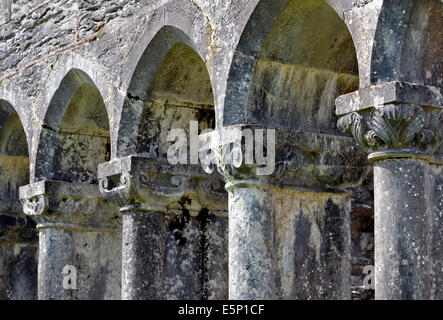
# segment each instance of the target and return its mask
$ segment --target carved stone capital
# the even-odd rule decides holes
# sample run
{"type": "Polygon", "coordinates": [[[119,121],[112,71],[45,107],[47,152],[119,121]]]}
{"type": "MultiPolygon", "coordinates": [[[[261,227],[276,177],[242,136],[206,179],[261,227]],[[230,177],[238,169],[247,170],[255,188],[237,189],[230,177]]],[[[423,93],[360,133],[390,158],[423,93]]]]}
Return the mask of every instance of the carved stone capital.
{"type": "Polygon", "coordinates": [[[24,213],[29,216],[39,216],[45,213],[48,209],[48,198],[45,194],[41,194],[39,195],[33,196],[29,198],[27,198],[21,199],[22,204],[24,213]]]}
{"type": "Polygon", "coordinates": [[[218,175],[222,177],[226,183],[227,187],[235,185],[242,185],[246,184],[258,186],[280,186],[285,177],[296,174],[303,167],[305,159],[303,152],[295,147],[285,146],[278,150],[272,166],[272,171],[268,171],[266,167],[270,164],[260,164],[256,163],[250,164],[235,163],[234,159],[238,159],[240,156],[234,154],[239,152],[240,148],[234,148],[229,151],[228,148],[223,147],[214,149],[214,153],[218,153],[216,169],[218,175]],[[223,160],[224,156],[229,158],[223,160]]]}
{"type": "Polygon", "coordinates": [[[343,104],[345,100],[352,105],[356,110],[341,115],[337,125],[340,130],[351,132],[363,150],[368,153],[392,152],[405,154],[405,150],[410,150],[411,155],[419,153],[432,155],[442,145],[443,125],[443,108],[437,104],[441,102],[441,93],[438,89],[414,85],[402,85],[396,82],[375,87],[371,91],[365,90],[337,98],[337,113],[350,109],[344,109],[343,104]],[[371,94],[386,94],[375,99],[371,94]],[[368,103],[368,105],[360,105],[355,103],[356,99],[361,104],[368,103]],[[409,97],[412,101],[404,102],[409,97]],[[416,90],[415,95],[409,91],[416,90]],[[419,92],[427,96],[422,97],[419,92]],[[422,104],[416,102],[427,103],[422,104]]]}
{"type": "Polygon", "coordinates": [[[24,213],[34,219],[38,224],[39,228],[46,227],[69,226],[73,227],[98,228],[113,228],[119,225],[119,218],[115,216],[115,211],[110,208],[108,204],[104,203],[97,185],[69,183],[58,181],[43,180],[20,188],[20,200],[22,204],[24,213]]]}
{"type": "Polygon", "coordinates": [[[356,186],[361,182],[368,172],[370,167],[363,153],[358,152],[358,148],[352,138],[332,135],[283,129],[273,129],[274,145],[269,145],[271,141],[264,138],[258,138],[265,142],[259,149],[257,154],[257,136],[241,134],[243,130],[249,130],[264,129],[248,125],[236,125],[211,132],[200,136],[201,147],[199,152],[206,152],[211,151],[213,161],[210,165],[204,166],[205,170],[210,172],[216,169],[220,176],[225,180],[227,188],[243,186],[288,188],[318,190],[333,188],[344,188],[356,186]],[[247,136],[256,138],[252,145],[246,141],[247,136]]]}
{"type": "Polygon", "coordinates": [[[209,175],[202,177],[198,177],[194,179],[194,191],[199,202],[201,206],[209,209],[215,211],[224,212],[228,212],[227,203],[227,193],[224,187],[224,181],[218,175],[214,174],[215,175],[209,175]]]}
{"type": "Polygon", "coordinates": [[[184,201],[187,205],[187,210],[198,211],[203,207],[215,211],[226,211],[227,196],[220,189],[220,180],[207,174],[198,165],[173,165],[169,163],[165,159],[149,158],[138,156],[129,156],[104,163],[99,166],[99,183],[100,191],[107,200],[119,206],[123,212],[127,210],[137,210],[177,214],[181,213],[184,201]]]}

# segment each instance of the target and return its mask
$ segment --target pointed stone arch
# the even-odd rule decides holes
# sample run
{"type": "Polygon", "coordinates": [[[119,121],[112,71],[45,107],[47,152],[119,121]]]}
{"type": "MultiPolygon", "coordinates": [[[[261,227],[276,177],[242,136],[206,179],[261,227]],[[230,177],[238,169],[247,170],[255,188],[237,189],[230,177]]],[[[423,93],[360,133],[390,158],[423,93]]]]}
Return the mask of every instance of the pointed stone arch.
{"type": "Polygon", "coordinates": [[[29,182],[29,156],[27,138],[21,119],[10,102],[0,98],[0,178],[2,182],[0,188],[0,299],[36,299],[37,293],[37,266],[38,238],[33,221],[24,215],[19,200],[19,187],[29,182]]]}
{"type": "MultiPolygon", "coordinates": [[[[155,35],[140,57],[129,83],[120,118],[119,132],[117,142],[117,156],[127,156],[133,154],[141,154],[147,156],[165,156],[165,150],[155,151],[149,151],[145,147],[149,145],[158,150],[158,141],[149,143],[146,139],[153,134],[146,133],[147,126],[151,125],[146,123],[148,113],[152,112],[153,108],[147,104],[162,100],[166,104],[170,102],[178,107],[192,108],[207,111],[213,114],[214,102],[210,77],[202,56],[202,52],[184,32],[172,26],[164,26],[155,35]],[[166,78],[173,82],[168,84],[166,78]],[[165,97],[169,94],[169,98],[165,97]]],[[[208,118],[206,122],[212,127],[214,124],[214,116],[210,115],[191,115],[188,120],[202,120],[197,118],[208,118]]]]}
{"type": "Polygon", "coordinates": [[[41,180],[46,179],[70,182],[97,183],[97,170],[98,164],[110,159],[110,144],[109,121],[102,95],[89,75],[79,69],[73,68],[65,75],[59,84],[48,106],[41,125],[40,136],[36,153],[35,174],[35,180],[41,180]],[[91,154],[95,156],[91,162],[91,154]],[[84,174],[80,170],[85,170],[84,174]]]}
{"type": "MultiPolygon", "coordinates": [[[[158,259],[164,261],[164,265],[155,262],[156,273],[160,268],[162,275],[162,281],[155,279],[146,279],[155,282],[160,287],[153,294],[170,299],[204,299],[225,298],[227,294],[227,221],[225,213],[227,202],[221,185],[214,191],[221,200],[215,204],[202,189],[211,188],[212,180],[216,180],[215,175],[208,178],[199,165],[186,163],[175,166],[167,162],[167,152],[172,143],[168,138],[169,132],[173,129],[183,130],[187,136],[188,147],[190,139],[190,120],[198,123],[194,138],[198,139],[199,130],[215,128],[214,95],[209,71],[205,63],[205,49],[202,42],[191,33],[192,29],[181,16],[174,21],[173,15],[166,14],[166,21],[171,24],[161,26],[144,35],[143,45],[136,45],[132,54],[137,60],[131,60],[132,73],[128,82],[119,120],[116,157],[126,160],[132,156],[147,164],[155,164],[157,170],[130,173],[134,181],[144,181],[147,188],[152,188],[152,194],[158,194],[159,198],[152,204],[162,213],[151,234],[162,234],[149,244],[154,248],[159,248],[158,259]],[[163,208],[163,194],[169,192],[170,182],[174,188],[186,188],[186,194],[176,199],[168,199],[168,204],[163,208]],[[193,177],[182,179],[176,172],[180,168],[193,177]],[[215,252],[222,253],[211,259],[215,252]],[[178,266],[189,265],[186,270],[178,266]],[[143,175],[141,180],[137,178],[139,174],[143,175]]],[[[123,240],[130,244],[124,250],[134,243],[141,253],[149,249],[147,243],[139,244],[140,239],[133,235],[134,231],[128,232],[123,221],[123,240]]],[[[143,197],[128,200],[129,208],[134,201],[150,208],[151,203],[145,205],[143,197]]],[[[104,186],[107,192],[116,184],[112,182],[104,186]]],[[[147,216],[156,220],[156,214],[149,212],[147,216]]],[[[142,231],[154,227],[149,223],[142,231]]],[[[133,219],[129,214],[124,215],[124,219],[133,219]]],[[[126,269],[133,268],[129,260],[126,269]]],[[[151,264],[154,258],[145,264],[151,264]]]]}
{"type": "Polygon", "coordinates": [[[288,0],[270,1],[262,0],[257,4],[244,29],[236,48],[230,69],[223,108],[223,122],[224,126],[241,123],[267,124],[277,127],[295,128],[334,133],[338,133],[335,128],[334,101],[337,96],[358,89],[358,65],[354,43],[346,25],[334,9],[324,0],[307,1],[301,0],[288,0]],[[302,113],[306,118],[297,120],[302,113]],[[322,128],[316,127],[318,122],[322,128]]]}

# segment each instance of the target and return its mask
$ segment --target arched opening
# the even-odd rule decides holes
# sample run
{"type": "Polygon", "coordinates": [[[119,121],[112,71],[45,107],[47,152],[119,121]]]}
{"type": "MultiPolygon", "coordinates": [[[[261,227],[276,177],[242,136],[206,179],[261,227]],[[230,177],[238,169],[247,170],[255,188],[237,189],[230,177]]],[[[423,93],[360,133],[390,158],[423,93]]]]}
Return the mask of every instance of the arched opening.
{"type": "Polygon", "coordinates": [[[154,76],[145,101],[138,132],[137,149],[137,154],[166,158],[167,151],[171,143],[167,139],[168,132],[173,129],[184,129],[189,138],[189,131],[190,121],[198,121],[199,130],[210,129],[215,127],[214,100],[211,84],[205,64],[197,53],[190,47],[181,43],[177,43],[169,50],[154,76]]]}
{"type": "Polygon", "coordinates": [[[190,120],[199,121],[199,129],[210,128],[214,126],[214,101],[211,84],[206,66],[188,36],[175,27],[167,26],[159,30],[145,50],[138,63],[132,76],[123,105],[119,127],[119,132],[117,142],[117,157],[122,157],[134,154],[166,158],[166,148],[171,144],[166,140],[169,129],[174,128],[188,130],[190,120]],[[169,122],[170,127],[166,127],[169,122]]]}
{"type": "Polygon", "coordinates": [[[69,105],[63,118],[58,133],[55,153],[54,176],[57,179],[70,182],[97,183],[97,168],[99,164],[109,160],[110,156],[110,150],[109,125],[105,107],[101,96],[98,90],[93,86],[89,84],[84,84],[78,89],[69,105]]]}
{"type": "Polygon", "coordinates": [[[35,299],[37,291],[37,264],[38,240],[34,222],[23,214],[18,193],[19,187],[29,183],[29,160],[27,139],[20,118],[10,104],[6,101],[0,99],[0,178],[2,182],[0,186],[0,299],[35,299]]]}
{"type": "MultiPolygon", "coordinates": [[[[198,129],[193,138],[197,139],[202,130],[215,128],[214,99],[210,77],[205,63],[190,39],[181,31],[173,27],[167,26],[160,29],[144,51],[133,74],[124,103],[120,122],[117,151],[118,156],[138,155],[166,162],[168,150],[174,142],[168,141],[168,135],[172,129],[180,129],[185,133],[187,140],[187,166],[201,166],[197,164],[190,164],[191,121],[198,129]]],[[[202,175],[192,179],[189,191],[177,203],[171,204],[171,214],[165,215],[164,272],[164,299],[221,299],[227,297],[227,215],[221,216],[214,213],[214,205],[207,205],[198,194],[212,191],[202,189],[201,181],[206,181],[206,174],[201,170],[202,175]]],[[[222,183],[216,191],[225,196],[222,183]]],[[[160,166],[154,175],[163,173],[160,166]]],[[[228,206],[225,199],[223,206],[228,206]]]]}
{"type": "Polygon", "coordinates": [[[292,0],[290,1],[261,1],[254,11],[239,42],[230,72],[224,109],[224,126],[239,123],[252,123],[270,126],[337,134],[334,101],[337,96],[354,91],[358,89],[358,65],[355,50],[351,36],[346,26],[333,9],[323,0],[292,0]]]}
{"type": "MultiPolygon", "coordinates": [[[[328,194],[321,183],[314,188],[309,184],[317,178],[309,175],[318,168],[346,166],[333,160],[316,162],[317,157],[343,157],[342,150],[326,150],[325,145],[331,146],[333,141],[345,141],[336,124],[338,119],[335,113],[335,99],[339,96],[359,89],[359,68],[354,43],[345,23],[333,9],[323,0],[262,0],[256,6],[245,27],[235,51],[229,73],[223,109],[223,126],[238,124],[256,124],[266,128],[289,129],[297,133],[303,133],[303,139],[293,145],[303,156],[303,165],[295,176],[298,192],[284,190],[275,196],[277,200],[273,208],[275,221],[271,224],[276,247],[273,251],[277,273],[276,286],[277,296],[286,299],[344,299],[352,295],[349,286],[350,258],[350,199],[346,199],[341,203],[335,191],[328,194]],[[321,139],[328,142],[321,145],[321,139]]],[[[363,210],[372,205],[370,197],[357,196],[363,210]]],[[[356,155],[361,162],[350,162],[357,167],[364,161],[365,155],[356,155]]],[[[365,184],[361,193],[368,191],[369,184],[365,184]]]]}
{"type": "Polygon", "coordinates": [[[98,186],[98,165],[110,160],[110,142],[109,121],[103,98],[93,80],[84,72],[78,69],[71,69],[64,77],[52,97],[45,115],[40,133],[35,163],[35,182],[45,180],[45,190],[49,213],[43,213],[38,225],[40,237],[39,280],[39,299],[121,299],[121,219],[118,209],[101,196],[98,186]],[[58,278],[67,264],[76,268],[77,290],[65,290],[58,278]]]}
{"type": "Polygon", "coordinates": [[[1,185],[0,193],[3,199],[18,202],[18,188],[23,185],[29,182],[29,163],[28,146],[25,133],[21,121],[19,117],[12,107],[5,101],[0,101],[0,155],[2,180],[4,181],[1,185]]]}
{"type": "Polygon", "coordinates": [[[74,183],[87,183],[94,184],[98,183],[97,172],[98,165],[110,159],[110,140],[108,116],[102,97],[92,80],[80,70],[74,69],[67,74],[57,90],[52,100],[43,124],[36,164],[36,180],[46,179],[51,180],[56,180],[74,183]]]}

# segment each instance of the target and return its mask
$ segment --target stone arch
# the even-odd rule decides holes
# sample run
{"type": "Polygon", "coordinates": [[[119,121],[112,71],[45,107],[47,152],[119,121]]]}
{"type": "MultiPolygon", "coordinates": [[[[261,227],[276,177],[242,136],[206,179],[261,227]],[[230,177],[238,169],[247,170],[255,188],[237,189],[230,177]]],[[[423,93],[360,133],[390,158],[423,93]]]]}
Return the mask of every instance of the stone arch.
{"type": "Polygon", "coordinates": [[[29,152],[29,156],[31,156],[32,139],[34,132],[33,124],[31,120],[31,113],[27,110],[25,106],[29,105],[30,101],[23,96],[20,91],[13,90],[10,88],[8,88],[5,82],[0,88],[0,98],[3,102],[3,106],[9,106],[6,108],[18,116],[21,122],[23,130],[25,131],[28,148],[29,152]]]}
{"type": "Polygon", "coordinates": [[[114,124],[111,128],[112,141],[111,150],[111,157],[114,158],[131,154],[135,154],[135,150],[127,147],[131,144],[128,137],[137,135],[136,131],[127,132],[127,134],[123,131],[130,130],[130,122],[125,122],[130,118],[137,117],[137,110],[124,110],[127,106],[127,94],[130,90],[131,83],[135,82],[136,71],[141,65],[145,66],[145,72],[150,73],[152,77],[161,61],[161,55],[165,55],[169,51],[164,48],[158,48],[162,52],[155,61],[152,55],[148,54],[148,48],[161,30],[165,28],[176,32],[175,38],[192,48],[202,59],[206,63],[205,55],[208,43],[208,33],[201,31],[208,29],[207,20],[197,5],[187,1],[182,1],[180,6],[165,4],[160,6],[154,10],[150,18],[143,27],[142,31],[126,58],[121,70],[120,75],[119,89],[115,90],[114,101],[115,109],[113,118],[114,124]]]}
{"type": "MultiPolygon", "coordinates": [[[[60,85],[65,79],[66,75],[72,70],[81,70],[86,76],[89,82],[96,86],[102,97],[108,114],[112,116],[112,106],[111,102],[113,98],[112,94],[117,90],[109,89],[109,82],[105,72],[102,71],[99,65],[80,55],[72,52],[69,52],[58,57],[56,61],[50,67],[50,71],[47,76],[44,87],[42,91],[42,96],[38,98],[41,108],[36,115],[36,121],[41,124],[44,122],[53,98],[60,85]]],[[[36,175],[36,159],[40,142],[39,142],[41,134],[42,126],[38,125],[31,128],[36,128],[32,140],[32,147],[30,157],[31,164],[30,173],[31,183],[36,175]]],[[[110,117],[110,127],[112,127],[112,117],[110,117]]]]}
{"type": "MultiPolygon", "coordinates": [[[[126,94],[132,81],[134,83],[134,75],[138,66],[140,66],[143,56],[147,59],[152,58],[145,54],[148,46],[157,35],[161,29],[166,28],[174,29],[180,32],[178,38],[184,39],[202,58],[205,62],[205,57],[206,47],[208,43],[207,33],[202,31],[206,26],[206,20],[201,11],[185,0],[181,5],[189,11],[187,16],[176,12],[177,8],[171,8],[166,5],[163,5],[156,9],[149,20],[144,27],[136,42],[133,46],[122,68],[120,90],[126,94]]],[[[155,61],[151,61],[155,71],[155,61]]]]}
{"type": "MultiPolygon", "coordinates": [[[[221,298],[227,296],[227,222],[226,215],[218,211],[226,210],[227,202],[221,184],[216,189],[222,200],[215,200],[207,196],[205,189],[210,188],[216,176],[209,177],[195,164],[184,164],[170,165],[167,160],[167,151],[173,142],[167,140],[171,129],[180,129],[186,133],[188,150],[187,157],[190,161],[190,121],[197,121],[197,132],[194,131],[194,138],[198,139],[198,129],[213,129],[215,125],[214,96],[210,76],[204,60],[204,48],[187,28],[178,27],[183,23],[177,18],[175,26],[169,25],[160,27],[154,34],[150,33],[142,53],[136,49],[138,57],[126,89],[121,115],[117,143],[117,157],[122,158],[132,155],[156,166],[156,171],[147,173],[154,193],[162,194],[169,182],[179,177],[175,168],[182,168],[192,176],[185,180],[188,189],[181,198],[168,201],[167,212],[161,223],[165,230],[163,257],[164,297],[168,299],[198,299],[221,298]],[[211,259],[212,251],[222,253],[211,259]],[[187,265],[186,269],[179,266],[187,265]]],[[[168,21],[173,18],[166,14],[168,21]]]]}
{"type": "Polygon", "coordinates": [[[41,126],[35,162],[35,180],[57,180],[69,182],[92,183],[97,183],[97,172],[98,164],[109,160],[110,154],[109,120],[101,93],[90,76],[80,69],[72,69],[63,77],[50,101],[41,126]]]}
{"type": "Polygon", "coordinates": [[[18,202],[18,188],[22,185],[29,183],[29,158],[27,138],[20,118],[10,103],[5,100],[0,100],[0,161],[1,173],[3,182],[1,186],[2,190],[0,192],[2,199],[6,199],[18,202]]]}
{"type": "MultiPolygon", "coordinates": [[[[127,156],[133,154],[149,156],[160,156],[165,155],[165,150],[160,147],[161,141],[147,141],[160,132],[150,133],[145,130],[152,130],[153,126],[147,123],[153,106],[145,106],[161,100],[167,104],[171,102],[177,106],[187,107],[202,110],[207,110],[213,114],[214,101],[211,82],[208,71],[204,63],[203,52],[200,47],[195,44],[187,34],[174,26],[164,26],[158,30],[140,57],[129,82],[121,113],[117,143],[117,157],[127,156]],[[166,75],[171,82],[167,83],[166,75]],[[167,69],[170,75],[165,74],[167,69]],[[169,99],[165,96],[169,94],[169,99]],[[147,150],[148,145],[151,149],[147,150]]],[[[196,115],[188,117],[188,120],[201,120],[209,115],[196,115]]],[[[215,120],[207,121],[212,127],[215,120]]],[[[168,130],[162,127],[163,134],[168,130]]],[[[155,123],[160,120],[156,118],[155,123]]],[[[209,116],[212,119],[216,117],[209,116]]]]}
{"type": "Polygon", "coordinates": [[[37,247],[38,239],[36,234],[35,225],[32,220],[23,215],[22,209],[19,200],[19,187],[29,182],[29,158],[27,137],[20,118],[16,111],[8,101],[0,99],[0,178],[2,182],[0,188],[0,299],[35,299],[37,291],[37,247]]]}
{"type": "MultiPolygon", "coordinates": [[[[261,275],[271,274],[270,281],[266,283],[271,299],[276,296],[286,299],[330,299],[336,297],[346,300],[350,295],[349,283],[350,253],[348,233],[350,216],[350,197],[340,195],[343,206],[324,193],[327,187],[335,193],[340,194],[339,188],[359,186],[367,172],[365,155],[357,154],[351,138],[342,136],[336,126],[335,99],[339,96],[359,89],[359,67],[355,45],[347,26],[338,13],[340,6],[333,7],[326,0],[261,0],[255,7],[243,31],[234,53],[227,82],[226,93],[223,109],[223,126],[246,124],[267,128],[276,128],[276,160],[292,158],[291,152],[298,152],[297,160],[300,166],[289,180],[289,172],[285,173],[287,181],[280,184],[277,197],[284,196],[263,211],[272,212],[269,225],[259,231],[269,233],[277,248],[286,247],[265,254],[270,259],[267,265],[276,265],[275,269],[264,271],[261,275]],[[314,193],[319,207],[302,207],[311,202],[314,193]],[[319,239],[315,246],[305,241],[314,237],[319,239]],[[341,180],[345,176],[359,177],[358,180],[341,180]],[[292,189],[309,190],[298,194],[292,189]],[[335,219],[341,223],[332,224],[331,216],[335,219]],[[324,282],[321,286],[313,285],[316,281],[324,282]],[[294,138],[288,138],[283,135],[289,132],[294,138]],[[331,250],[332,246],[339,249],[338,251],[331,250]]],[[[242,270],[237,273],[232,272],[239,280],[246,272],[242,270]]],[[[245,188],[240,191],[249,196],[252,192],[245,188]]],[[[229,224],[236,227],[236,215],[232,214],[234,221],[229,224]]],[[[232,230],[238,234],[243,234],[241,228],[232,230]]],[[[244,285],[238,281],[239,293],[244,285]]],[[[237,199],[244,199],[239,190],[237,199]]],[[[267,199],[261,194],[256,198],[267,199]]]]}
{"type": "Polygon", "coordinates": [[[69,53],[59,56],[56,62],[51,66],[51,70],[48,74],[44,89],[42,92],[44,95],[41,102],[43,106],[42,117],[46,116],[48,109],[55,94],[59,87],[70,71],[74,69],[82,71],[86,76],[87,79],[97,87],[97,90],[101,93],[107,112],[111,114],[110,106],[107,102],[112,98],[108,89],[108,79],[105,72],[101,69],[100,65],[78,54],[69,51],[69,53]]]}
{"type": "Polygon", "coordinates": [[[440,24],[443,17],[443,5],[441,1],[435,0],[415,0],[413,1],[384,1],[377,23],[374,40],[375,44],[372,51],[371,68],[371,84],[376,84],[398,80],[414,83],[443,87],[443,62],[441,50],[443,43],[443,29],[440,24]]]}
{"type": "Polygon", "coordinates": [[[241,123],[249,123],[279,127],[303,129],[320,132],[338,133],[334,111],[334,101],[337,96],[354,91],[358,89],[358,64],[354,44],[348,29],[335,10],[324,0],[307,1],[303,0],[284,0],[274,1],[262,0],[257,4],[244,29],[234,54],[229,73],[223,110],[223,126],[241,123]]]}

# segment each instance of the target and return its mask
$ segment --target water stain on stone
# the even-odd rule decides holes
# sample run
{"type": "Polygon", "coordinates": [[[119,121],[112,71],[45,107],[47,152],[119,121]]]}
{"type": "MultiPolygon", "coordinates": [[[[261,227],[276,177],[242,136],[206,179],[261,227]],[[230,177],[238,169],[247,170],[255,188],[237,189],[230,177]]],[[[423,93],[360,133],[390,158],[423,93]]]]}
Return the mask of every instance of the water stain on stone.
{"type": "Polygon", "coordinates": [[[191,204],[191,200],[188,196],[183,196],[178,202],[181,207],[182,214],[178,216],[173,217],[170,222],[168,226],[169,231],[173,232],[174,237],[180,247],[186,244],[187,240],[184,234],[185,228],[188,223],[189,223],[190,219],[190,213],[186,206],[191,204]]]}

